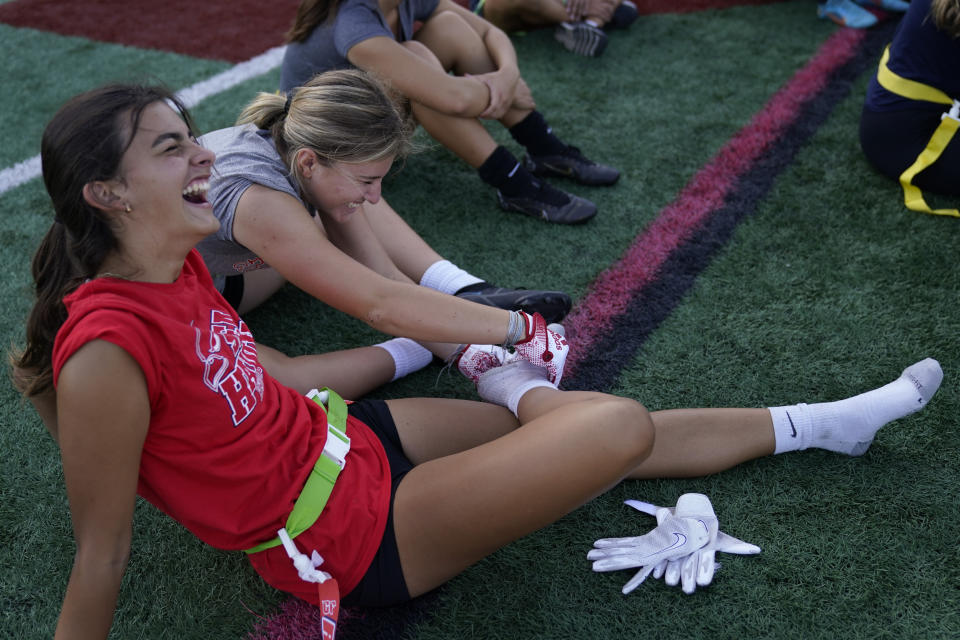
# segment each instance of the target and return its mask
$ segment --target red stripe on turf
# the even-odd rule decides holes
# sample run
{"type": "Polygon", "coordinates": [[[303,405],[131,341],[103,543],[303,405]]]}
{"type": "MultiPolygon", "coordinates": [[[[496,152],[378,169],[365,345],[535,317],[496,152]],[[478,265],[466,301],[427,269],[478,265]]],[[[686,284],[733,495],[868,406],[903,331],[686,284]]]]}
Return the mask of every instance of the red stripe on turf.
{"type": "Polygon", "coordinates": [[[268,3],[257,0],[212,0],[201,2],[190,0],[166,0],[162,2],[147,0],[17,0],[0,5],[0,21],[6,24],[143,48],[169,51],[196,57],[241,62],[283,43],[283,36],[295,17],[298,0],[275,0],[268,3]]]}
{"type": "Polygon", "coordinates": [[[724,146],[717,155],[694,176],[675,201],[662,210],[635,240],[622,258],[597,278],[586,295],[563,322],[572,344],[566,367],[568,372],[574,371],[582,353],[587,353],[596,341],[610,330],[613,318],[624,312],[633,296],[653,279],[670,254],[694,232],[711,212],[719,208],[737,181],[796,118],[803,104],[815,96],[825,85],[831,72],[851,59],[864,36],[864,31],[849,29],[837,30],[821,47],[815,56],[776,93],[759,113],[724,146]]]}

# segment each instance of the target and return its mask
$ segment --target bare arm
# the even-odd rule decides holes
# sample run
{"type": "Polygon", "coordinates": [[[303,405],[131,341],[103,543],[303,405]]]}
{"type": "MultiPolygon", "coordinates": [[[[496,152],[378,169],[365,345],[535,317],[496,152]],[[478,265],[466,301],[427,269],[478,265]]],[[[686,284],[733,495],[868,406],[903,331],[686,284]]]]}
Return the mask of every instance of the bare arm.
{"type": "Polygon", "coordinates": [[[477,117],[486,110],[490,98],[487,86],[479,79],[448,75],[443,69],[417,55],[393,39],[384,36],[370,38],[355,45],[347,52],[348,60],[358,68],[374,73],[389,81],[391,85],[411,100],[425,105],[439,112],[462,117],[477,117]]]}
{"type": "Polygon", "coordinates": [[[293,197],[255,184],[247,190],[238,203],[233,232],[237,240],[255,252],[287,280],[314,297],[386,334],[436,342],[498,344],[505,340],[509,322],[509,312],[472,303],[410,283],[391,280],[361,264],[334,246],[306,214],[301,204],[293,197]]]}
{"type": "Polygon", "coordinates": [[[59,443],[76,544],[76,553],[55,636],[59,640],[78,638],[105,638],[111,626],[122,577],[125,571],[130,549],[140,455],[149,424],[150,414],[146,383],[138,365],[125,351],[110,343],[95,340],[79,349],[62,368],[57,391],[57,411],[59,415],[59,443]]]}
{"type": "MultiPolygon", "coordinates": [[[[472,74],[486,84],[490,92],[489,107],[480,117],[499,119],[511,108],[532,109],[535,105],[528,89],[520,76],[515,49],[507,34],[485,19],[467,10],[451,0],[440,0],[433,15],[445,13],[455,14],[473,30],[482,43],[485,50],[485,56],[471,56],[462,60],[460,67],[453,69],[455,73],[472,74]],[[518,95],[521,85],[524,90],[518,95]]],[[[442,30],[433,31],[422,29],[422,41],[433,51],[449,51],[458,49],[449,42],[450,37],[442,30]]]]}

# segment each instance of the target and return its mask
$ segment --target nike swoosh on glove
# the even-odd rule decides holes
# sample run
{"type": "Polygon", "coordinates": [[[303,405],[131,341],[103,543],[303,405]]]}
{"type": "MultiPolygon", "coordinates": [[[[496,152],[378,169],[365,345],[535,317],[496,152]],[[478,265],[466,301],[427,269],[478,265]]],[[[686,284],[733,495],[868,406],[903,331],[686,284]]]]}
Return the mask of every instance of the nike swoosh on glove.
{"type": "MultiPolygon", "coordinates": [[[[599,539],[594,544],[594,548],[587,555],[587,559],[593,561],[593,571],[600,572],[641,567],[640,573],[652,571],[655,566],[679,558],[684,558],[706,545],[710,538],[709,531],[698,519],[674,516],[665,508],[658,516],[658,526],[643,536],[599,539]]],[[[629,581],[622,590],[626,594],[633,590],[639,582],[629,581]]]]}
{"type": "Polygon", "coordinates": [[[684,494],[678,501],[676,507],[670,509],[635,500],[626,500],[625,504],[645,513],[656,516],[658,521],[667,514],[699,520],[709,532],[709,539],[706,545],[685,557],[668,559],[651,568],[645,567],[628,585],[635,581],[634,588],[645,580],[651,573],[655,579],[663,577],[667,585],[674,586],[680,584],[684,593],[691,594],[699,587],[710,585],[716,571],[720,566],[715,559],[716,551],[740,555],[753,555],[762,552],[759,547],[719,531],[719,523],[709,499],[704,494],[684,494]]]}

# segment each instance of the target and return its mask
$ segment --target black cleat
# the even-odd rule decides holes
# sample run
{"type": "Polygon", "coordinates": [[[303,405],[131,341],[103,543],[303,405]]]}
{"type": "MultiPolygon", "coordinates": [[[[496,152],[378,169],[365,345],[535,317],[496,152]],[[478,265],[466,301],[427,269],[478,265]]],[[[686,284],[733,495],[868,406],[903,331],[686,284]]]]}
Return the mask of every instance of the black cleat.
{"type": "Polygon", "coordinates": [[[562,153],[554,155],[532,156],[528,153],[524,155],[523,164],[526,169],[537,176],[558,176],[571,178],[584,185],[597,186],[605,186],[614,184],[618,179],[620,174],[618,170],[612,167],[596,163],[585,157],[576,146],[568,146],[562,153]]]}
{"type": "Polygon", "coordinates": [[[515,289],[491,286],[475,291],[466,291],[455,295],[459,297],[477,303],[508,310],[520,310],[531,314],[540,313],[548,323],[556,323],[563,319],[571,309],[571,299],[567,294],[559,291],[549,291],[525,289],[521,288],[515,289]]]}
{"type": "Polygon", "coordinates": [[[550,222],[562,224],[577,224],[585,222],[594,216],[597,211],[596,205],[588,200],[559,190],[542,181],[534,181],[538,188],[533,196],[505,196],[501,191],[497,190],[497,200],[500,207],[506,211],[515,211],[550,222]]]}

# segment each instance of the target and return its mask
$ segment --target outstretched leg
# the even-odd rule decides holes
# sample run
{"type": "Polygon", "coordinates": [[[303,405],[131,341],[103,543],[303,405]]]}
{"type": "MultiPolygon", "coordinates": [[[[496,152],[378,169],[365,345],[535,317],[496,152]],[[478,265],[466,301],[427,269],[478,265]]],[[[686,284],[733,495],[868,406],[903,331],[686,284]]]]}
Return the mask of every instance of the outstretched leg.
{"type": "Polygon", "coordinates": [[[873,391],[836,402],[767,409],[684,409],[649,413],[633,400],[588,392],[562,392],[548,386],[533,386],[516,401],[515,387],[545,381],[545,371],[522,361],[486,371],[478,385],[479,394],[492,403],[514,407],[522,425],[518,429],[510,413],[456,403],[442,407],[429,401],[391,401],[390,406],[407,455],[418,464],[400,483],[394,505],[395,530],[403,571],[411,596],[425,593],[507,543],[554,521],[625,478],[682,477],[713,473],[760,456],[791,450],[785,443],[794,440],[803,444],[856,455],[884,424],[919,410],[933,397],[943,377],[938,362],[928,359],[907,368],[897,380],[873,391]],[[784,430],[777,415],[805,411],[808,421],[784,430]]]}
{"type": "Polygon", "coordinates": [[[719,472],[751,459],[767,455],[811,448],[819,448],[851,455],[861,455],[866,451],[879,429],[888,423],[918,411],[926,405],[940,386],[943,374],[939,364],[934,359],[926,359],[906,368],[896,380],[881,387],[840,401],[758,409],[687,409],[652,412],[651,417],[656,429],[656,438],[652,454],[629,476],[633,478],[692,477],[719,472]]]}

